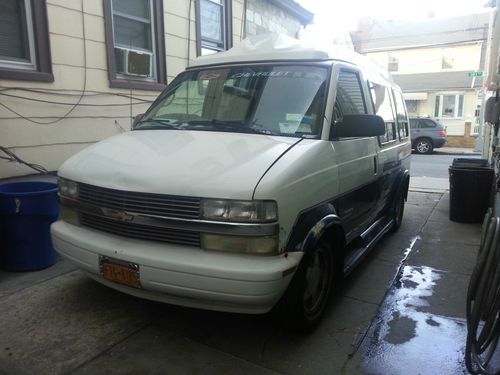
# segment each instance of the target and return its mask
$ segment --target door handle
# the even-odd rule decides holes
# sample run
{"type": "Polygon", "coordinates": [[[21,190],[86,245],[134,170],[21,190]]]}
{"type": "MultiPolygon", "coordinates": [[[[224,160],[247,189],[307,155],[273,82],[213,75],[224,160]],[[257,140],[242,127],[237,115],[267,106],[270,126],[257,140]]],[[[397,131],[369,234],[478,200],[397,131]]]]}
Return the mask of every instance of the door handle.
{"type": "Polygon", "coordinates": [[[374,171],[374,175],[378,174],[377,173],[377,168],[378,164],[377,162],[377,158],[375,155],[373,159],[374,171]]]}

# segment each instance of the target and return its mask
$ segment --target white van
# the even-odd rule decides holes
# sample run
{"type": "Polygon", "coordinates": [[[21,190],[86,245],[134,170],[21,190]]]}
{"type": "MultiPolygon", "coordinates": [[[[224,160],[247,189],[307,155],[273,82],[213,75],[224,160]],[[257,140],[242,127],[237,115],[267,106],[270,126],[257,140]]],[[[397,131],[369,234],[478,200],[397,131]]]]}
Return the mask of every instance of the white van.
{"type": "Polygon", "coordinates": [[[302,46],[296,40],[274,35],[249,39],[229,51],[199,58],[173,81],[136,123],[132,131],[102,141],[73,156],[59,170],[61,217],[51,228],[53,242],[57,251],[102,284],[131,295],[174,304],[214,310],[257,314],[280,308],[284,318],[300,326],[311,326],[321,318],[336,276],[347,275],[384,234],[400,226],[408,190],[411,147],[407,114],[400,90],[384,72],[355,55],[348,57],[333,56],[326,51],[302,46]]]}

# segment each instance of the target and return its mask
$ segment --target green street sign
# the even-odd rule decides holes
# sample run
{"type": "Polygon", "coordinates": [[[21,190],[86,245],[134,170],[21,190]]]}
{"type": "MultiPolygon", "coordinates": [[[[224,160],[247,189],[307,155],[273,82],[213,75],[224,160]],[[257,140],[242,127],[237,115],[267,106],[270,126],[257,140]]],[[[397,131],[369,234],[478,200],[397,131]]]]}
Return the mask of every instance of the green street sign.
{"type": "Polygon", "coordinates": [[[484,72],[482,71],[470,71],[472,72],[468,72],[468,77],[482,77],[484,76],[484,72]]]}

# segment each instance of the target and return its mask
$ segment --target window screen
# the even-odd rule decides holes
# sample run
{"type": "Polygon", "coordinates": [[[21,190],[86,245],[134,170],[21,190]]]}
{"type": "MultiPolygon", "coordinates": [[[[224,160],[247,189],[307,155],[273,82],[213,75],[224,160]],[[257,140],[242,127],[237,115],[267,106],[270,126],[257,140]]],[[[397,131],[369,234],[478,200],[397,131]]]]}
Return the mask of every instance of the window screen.
{"type": "Polygon", "coordinates": [[[230,14],[230,2],[226,0],[199,0],[199,7],[197,13],[197,22],[199,29],[199,54],[204,55],[226,50],[230,45],[230,31],[229,31],[231,19],[230,14]]]}

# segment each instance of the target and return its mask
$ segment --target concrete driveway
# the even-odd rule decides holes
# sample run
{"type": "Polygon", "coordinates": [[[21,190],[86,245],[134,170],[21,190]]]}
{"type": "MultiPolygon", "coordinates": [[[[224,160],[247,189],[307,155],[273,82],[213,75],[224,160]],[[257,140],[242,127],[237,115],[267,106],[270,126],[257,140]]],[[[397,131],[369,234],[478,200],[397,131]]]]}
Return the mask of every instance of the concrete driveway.
{"type": "Polygon", "coordinates": [[[316,330],[304,336],[285,331],[267,317],[217,313],[177,307],[147,301],[125,295],[96,283],[64,261],[46,270],[29,273],[14,273],[0,272],[0,374],[97,374],[273,374],[456,374],[465,373],[463,358],[466,331],[464,318],[466,289],[479,244],[480,225],[460,224],[448,221],[448,194],[411,191],[406,207],[403,224],[398,233],[384,238],[364,262],[345,282],[331,301],[325,318],[316,330]]]}

